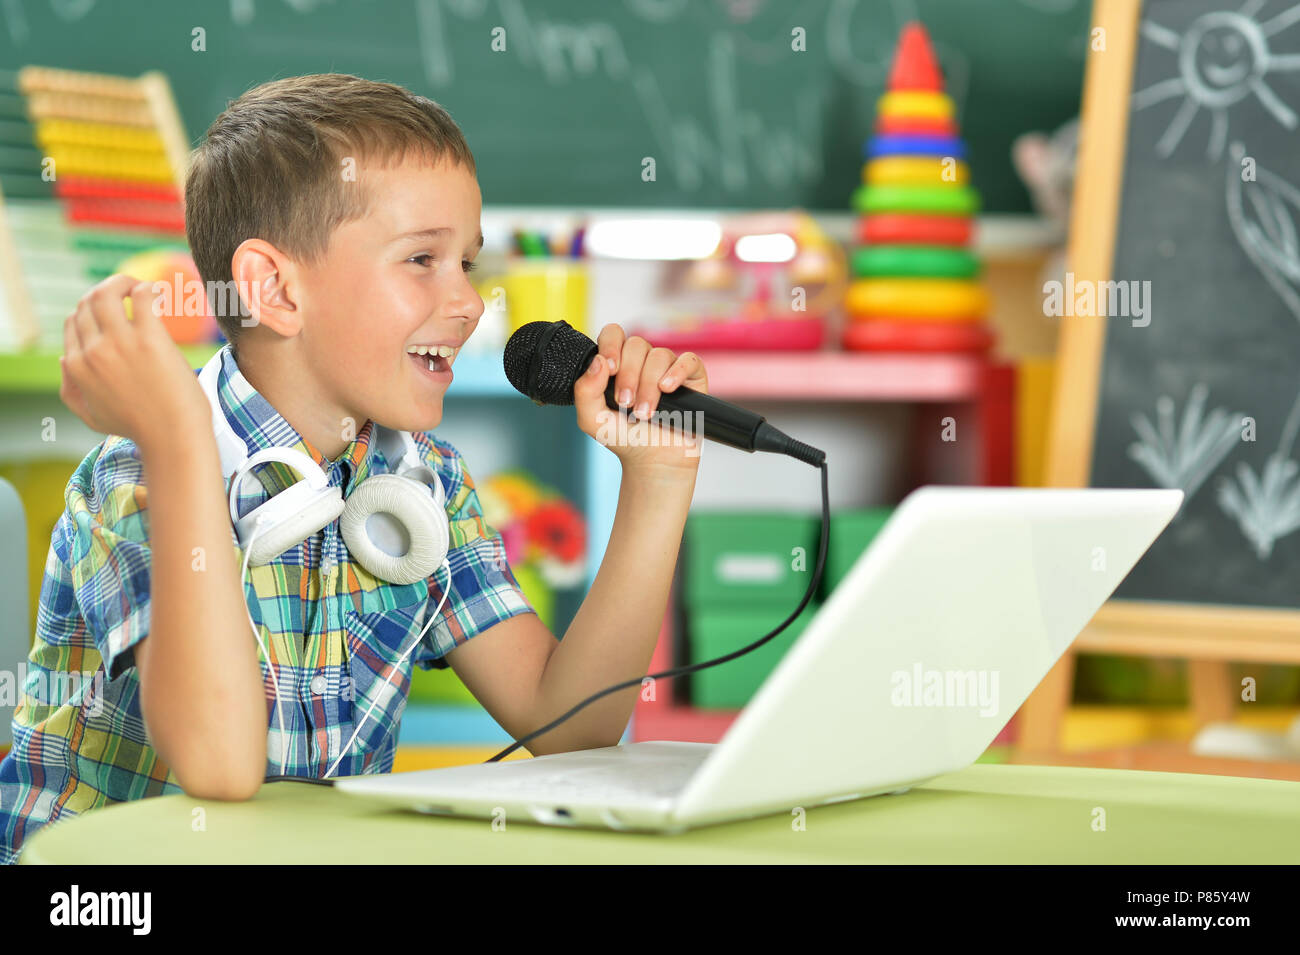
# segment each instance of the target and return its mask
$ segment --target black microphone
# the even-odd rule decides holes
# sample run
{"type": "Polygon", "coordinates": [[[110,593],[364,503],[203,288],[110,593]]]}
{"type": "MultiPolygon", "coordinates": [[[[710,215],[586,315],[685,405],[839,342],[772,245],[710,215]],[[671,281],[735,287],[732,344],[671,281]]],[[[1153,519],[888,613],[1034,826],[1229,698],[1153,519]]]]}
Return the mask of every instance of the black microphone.
{"type": "MultiPolygon", "coordinates": [[[[511,385],[538,405],[574,405],[574,385],[588,369],[598,350],[596,343],[564,320],[552,322],[535,321],[523,325],[513,333],[504,348],[504,371],[511,385]]],[[[675,391],[659,394],[658,409],[669,412],[678,411],[703,422],[703,437],[747,452],[762,451],[781,453],[818,467],[824,463],[826,455],[823,451],[797,441],[767,423],[763,416],[712,396],[679,385],[675,391]]],[[[611,375],[605,394],[607,406],[612,410],[620,411],[615,395],[615,381],[611,375]]]]}

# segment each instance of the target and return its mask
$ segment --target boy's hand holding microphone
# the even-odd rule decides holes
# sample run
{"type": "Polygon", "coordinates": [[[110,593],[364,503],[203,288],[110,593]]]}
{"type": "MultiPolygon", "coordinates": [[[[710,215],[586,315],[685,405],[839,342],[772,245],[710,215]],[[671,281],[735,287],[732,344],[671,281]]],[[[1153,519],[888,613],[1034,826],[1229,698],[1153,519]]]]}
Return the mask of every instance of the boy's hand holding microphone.
{"type": "Polygon", "coordinates": [[[574,386],[574,398],[580,430],[610,449],[621,460],[624,470],[693,479],[698,469],[703,435],[687,433],[648,420],[658,408],[661,393],[670,393],[681,387],[708,394],[707,374],[701,359],[691,351],[678,355],[668,348],[654,347],[642,336],[627,337],[619,324],[606,324],[595,341],[599,352],[574,386]],[[617,413],[607,407],[605,395],[611,376],[615,385],[614,396],[623,412],[617,413]],[[638,414],[624,423],[618,420],[629,407],[638,414]]]}
{"type": "Polygon", "coordinates": [[[564,320],[527,322],[514,331],[505,345],[503,359],[506,377],[514,388],[538,405],[577,405],[580,430],[612,450],[629,470],[694,479],[698,467],[701,439],[709,439],[749,453],[759,451],[782,454],[824,469],[826,453],[799,441],[768,423],[763,415],[708,394],[707,376],[701,359],[690,351],[677,356],[667,348],[655,348],[638,336],[627,339],[618,324],[605,325],[596,343],[564,320]],[[651,426],[645,421],[658,408],[669,411],[651,426]],[[631,407],[640,417],[630,428],[625,413],[631,407]]]}

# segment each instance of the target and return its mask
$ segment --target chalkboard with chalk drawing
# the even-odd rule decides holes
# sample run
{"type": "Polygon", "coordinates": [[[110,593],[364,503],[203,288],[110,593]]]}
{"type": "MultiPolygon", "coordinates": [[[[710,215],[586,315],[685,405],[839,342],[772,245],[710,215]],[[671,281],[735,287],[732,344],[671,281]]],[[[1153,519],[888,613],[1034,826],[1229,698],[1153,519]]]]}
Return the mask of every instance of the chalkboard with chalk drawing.
{"type": "Polygon", "coordinates": [[[1029,199],[1010,163],[1010,143],[1022,131],[1051,131],[1078,112],[1089,12],[1087,0],[605,0],[346,0],[195,0],[176,4],[145,0],[34,0],[0,3],[0,70],[31,64],[132,76],[154,68],[168,75],[190,138],[197,140],[226,103],[247,88],[274,78],[333,70],[397,82],[448,106],[475,151],[485,203],[649,207],[847,209],[901,25],[919,17],[930,31],[968,144],[972,182],[990,212],[1028,212],[1029,199]],[[654,182],[643,181],[644,158],[655,159],[654,182]]]}
{"type": "Polygon", "coordinates": [[[1186,494],[1184,508],[1117,590],[1116,598],[1267,607],[1300,608],[1300,243],[1300,2],[1291,0],[1147,0],[1141,9],[1127,114],[1128,122],[1112,268],[1105,285],[1067,274],[1062,299],[1094,297],[1106,325],[1089,484],[1099,487],[1179,487],[1186,494]]]}
{"type": "MultiPolygon", "coordinates": [[[[1300,763],[1274,749],[1246,749],[1228,724],[1257,703],[1294,706],[1294,693],[1261,692],[1282,665],[1300,666],[1300,447],[1300,254],[1296,226],[1300,206],[1300,0],[1094,0],[1066,272],[1043,298],[1060,312],[1060,336],[1044,471],[1046,485],[1065,487],[1179,487],[1185,492],[1182,508],[1021,707],[1013,761],[1300,780],[1300,763]],[[1165,738],[1086,752],[1066,751],[1062,737],[1079,654],[1183,659],[1193,726],[1215,729],[1187,743],[1165,738]]],[[[1081,574],[1106,555],[1079,554],[1081,574]]]]}

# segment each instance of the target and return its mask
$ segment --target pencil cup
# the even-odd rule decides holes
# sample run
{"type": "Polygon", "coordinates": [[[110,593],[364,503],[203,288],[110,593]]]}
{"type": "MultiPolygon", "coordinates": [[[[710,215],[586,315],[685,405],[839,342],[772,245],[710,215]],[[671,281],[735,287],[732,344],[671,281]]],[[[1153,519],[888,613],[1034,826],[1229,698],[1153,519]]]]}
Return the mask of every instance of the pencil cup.
{"type": "Polygon", "coordinates": [[[510,335],[524,324],[536,321],[551,322],[562,320],[587,335],[588,280],[585,265],[563,260],[543,261],[513,264],[505,279],[506,305],[510,335]]]}

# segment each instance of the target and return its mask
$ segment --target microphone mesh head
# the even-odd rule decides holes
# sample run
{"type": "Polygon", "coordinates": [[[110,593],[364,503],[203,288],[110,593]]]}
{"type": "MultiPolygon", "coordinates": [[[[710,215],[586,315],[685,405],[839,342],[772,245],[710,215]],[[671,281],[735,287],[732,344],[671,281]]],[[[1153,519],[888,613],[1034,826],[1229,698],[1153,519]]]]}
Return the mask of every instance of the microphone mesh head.
{"type": "Polygon", "coordinates": [[[504,348],[503,358],[505,374],[512,386],[539,405],[574,405],[573,386],[586,369],[597,350],[596,343],[564,321],[550,322],[535,321],[523,325],[513,333],[504,348]]]}

